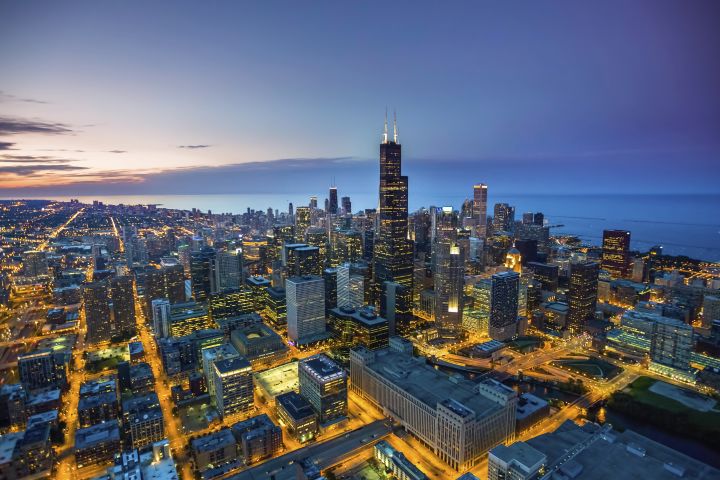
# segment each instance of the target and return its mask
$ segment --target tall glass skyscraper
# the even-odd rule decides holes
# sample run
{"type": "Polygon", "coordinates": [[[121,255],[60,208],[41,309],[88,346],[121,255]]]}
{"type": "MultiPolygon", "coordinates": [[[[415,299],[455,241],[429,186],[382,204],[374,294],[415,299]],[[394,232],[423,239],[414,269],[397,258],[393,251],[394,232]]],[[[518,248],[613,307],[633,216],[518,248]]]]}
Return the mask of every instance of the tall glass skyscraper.
{"type": "Polygon", "coordinates": [[[380,146],[380,166],[378,231],[374,246],[374,263],[373,302],[377,305],[382,294],[383,282],[390,281],[408,287],[408,291],[412,291],[413,273],[413,244],[408,238],[408,177],[402,175],[401,164],[401,146],[398,142],[397,125],[395,121],[393,139],[389,141],[386,118],[383,140],[380,146]]]}
{"type": "Polygon", "coordinates": [[[614,278],[626,277],[628,276],[630,265],[629,251],[630,247],[630,232],[622,230],[603,230],[602,260],[602,269],[607,270],[614,278]]]}
{"type": "Polygon", "coordinates": [[[518,318],[518,306],[520,282],[520,275],[516,272],[503,272],[492,275],[491,279],[491,297],[489,327],[489,335],[492,339],[502,341],[509,340],[517,334],[518,318]]]}

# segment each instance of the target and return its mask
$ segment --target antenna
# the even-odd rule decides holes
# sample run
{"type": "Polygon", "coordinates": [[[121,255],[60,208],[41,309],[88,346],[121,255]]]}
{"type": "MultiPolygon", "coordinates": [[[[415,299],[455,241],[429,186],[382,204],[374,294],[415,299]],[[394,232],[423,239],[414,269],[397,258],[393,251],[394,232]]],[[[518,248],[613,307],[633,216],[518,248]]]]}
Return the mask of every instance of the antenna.
{"type": "Polygon", "coordinates": [[[398,144],[398,132],[397,123],[396,112],[394,109],[394,119],[393,123],[394,137],[394,143],[398,144]]]}
{"type": "Polygon", "coordinates": [[[387,108],[386,106],[385,113],[384,131],[383,138],[383,143],[386,144],[388,143],[388,127],[387,112],[387,108]]]}

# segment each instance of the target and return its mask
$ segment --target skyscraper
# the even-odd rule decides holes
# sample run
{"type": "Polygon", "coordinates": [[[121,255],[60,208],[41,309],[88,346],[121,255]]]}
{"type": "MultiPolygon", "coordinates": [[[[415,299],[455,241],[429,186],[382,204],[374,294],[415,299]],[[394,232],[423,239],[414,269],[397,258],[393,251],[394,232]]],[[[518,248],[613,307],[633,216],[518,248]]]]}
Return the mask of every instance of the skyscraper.
{"type": "Polygon", "coordinates": [[[291,277],[287,279],[286,286],[288,338],[296,344],[306,344],[324,337],[326,324],[325,309],[325,288],[323,278],[318,276],[306,276],[304,277],[291,277]]]}
{"type": "Polygon", "coordinates": [[[474,185],[473,191],[473,216],[475,220],[476,236],[482,238],[486,237],[487,211],[487,185],[481,183],[474,185]]]}
{"type": "Polygon", "coordinates": [[[347,393],[347,374],[340,366],[324,354],[319,354],[314,356],[301,360],[298,368],[300,393],[313,407],[318,414],[321,423],[327,423],[340,417],[346,416],[348,404],[347,393]]]}
{"type": "Polygon", "coordinates": [[[435,244],[433,248],[435,255],[434,289],[436,297],[435,308],[435,319],[440,335],[447,337],[457,337],[461,331],[462,325],[464,274],[464,256],[462,250],[457,241],[458,217],[451,207],[445,207],[439,212],[436,224],[435,244]]]}
{"type": "Polygon", "coordinates": [[[214,279],[212,273],[212,267],[216,254],[215,250],[210,247],[203,247],[202,249],[191,253],[190,263],[192,292],[195,301],[200,302],[206,301],[213,289],[214,279]]]}
{"type": "Polygon", "coordinates": [[[129,276],[114,277],[110,281],[110,298],[112,302],[113,322],[113,334],[117,335],[124,334],[128,334],[133,335],[136,330],[136,319],[134,289],[133,277],[129,276]]]}
{"type": "Polygon", "coordinates": [[[109,341],[112,335],[112,327],[108,297],[108,290],[105,282],[95,282],[84,286],[83,293],[83,299],[85,316],[87,328],[87,339],[88,343],[97,343],[105,341],[109,341]]]}
{"type": "Polygon", "coordinates": [[[329,200],[328,213],[332,215],[338,215],[338,194],[336,186],[331,186],[329,190],[329,200]]]}
{"type": "Polygon", "coordinates": [[[412,291],[413,273],[413,244],[408,238],[408,177],[402,175],[401,164],[401,146],[398,142],[397,121],[394,122],[394,133],[392,141],[388,139],[387,122],[386,118],[383,140],[380,146],[380,172],[379,193],[378,232],[374,245],[374,262],[373,303],[378,304],[382,293],[383,283],[387,281],[394,282],[405,286],[412,291]]]}
{"type": "Polygon", "coordinates": [[[586,324],[594,316],[597,302],[598,284],[599,266],[597,262],[580,262],[571,264],[570,269],[569,289],[567,294],[568,308],[568,314],[567,321],[569,329],[574,333],[579,333],[583,331],[586,324]]]}
{"type": "Polygon", "coordinates": [[[295,223],[295,233],[296,237],[295,240],[297,243],[301,243],[305,241],[305,235],[307,231],[311,224],[311,211],[310,207],[300,206],[296,208],[295,223]]]}
{"type": "Polygon", "coordinates": [[[153,328],[153,332],[158,338],[162,338],[170,336],[169,327],[170,323],[171,305],[168,299],[161,298],[152,300],[151,305],[153,328]]]}
{"type": "Polygon", "coordinates": [[[514,272],[501,272],[492,276],[491,282],[490,316],[489,321],[489,335],[492,339],[503,341],[510,339],[517,334],[518,318],[518,304],[520,284],[520,277],[518,273],[514,272]]]}
{"type": "Polygon", "coordinates": [[[242,283],[242,255],[238,250],[224,251],[218,252],[212,260],[213,287],[212,292],[221,292],[230,289],[236,289],[240,287],[242,283]]]}
{"type": "Polygon", "coordinates": [[[218,412],[223,419],[238,414],[250,411],[254,404],[254,385],[251,364],[243,357],[236,357],[217,361],[213,363],[214,387],[212,392],[218,412]]]}
{"type": "Polygon", "coordinates": [[[602,269],[606,270],[614,277],[627,277],[629,273],[630,265],[629,248],[630,250],[630,232],[622,230],[603,230],[602,260],[602,269]]]}
{"type": "Polygon", "coordinates": [[[347,215],[352,213],[352,207],[351,200],[349,196],[345,196],[341,198],[341,204],[343,212],[347,215]]]}
{"type": "Polygon", "coordinates": [[[494,206],[493,229],[495,231],[512,231],[515,219],[515,208],[506,203],[498,203],[494,206]]]}

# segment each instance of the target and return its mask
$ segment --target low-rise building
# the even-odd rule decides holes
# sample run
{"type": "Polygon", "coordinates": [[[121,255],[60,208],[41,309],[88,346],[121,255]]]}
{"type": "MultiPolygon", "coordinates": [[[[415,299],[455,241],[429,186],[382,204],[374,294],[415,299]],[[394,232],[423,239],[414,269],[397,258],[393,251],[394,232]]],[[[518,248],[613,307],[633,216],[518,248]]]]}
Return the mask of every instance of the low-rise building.
{"type": "Polygon", "coordinates": [[[281,359],[287,355],[288,349],[285,345],[281,337],[266,325],[262,323],[257,323],[240,327],[233,330],[230,336],[231,342],[240,354],[249,360],[253,365],[274,362],[281,359]]]}
{"type": "Polygon", "coordinates": [[[236,439],[229,428],[224,428],[216,432],[195,439],[190,442],[191,450],[195,465],[196,470],[201,472],[224,465],[231,464],[235,464],[239,465],[236,439]]]}
{"type": "Polygon", "coordinates": [[[405,457],[403,453],[393,448],[390,444],[382,440],[375,445],[373,450],[374,456],[386,469],[391,471],[394,477],[400,480],[429,480],[429,477],[425,474],[409,460],[405,457]]]}
{"type": "Polygon", "coordinates": [[[317,414],[310,403],[302,396],[294,391],[289,391],[276,397],[277,414],[280,422],[287,427],[289,433],[298,441],[303,443],[313,439],[317,435],[318,429],[318,418],[317,414]]]}
{"type": "Polygon", "coordinates": [[[138,449],[162,440],[165,437],[163,417],[157,394],[153,392],[148,394],[135,396],[123,402],[123,428],[128,446],[133,449],[138,449]]]}
{"type": "Polygon", "coordinates": [[[120,428],[117,420],[113,420],[106,422],[97,424],[90,427],[78,429],[75,434],[75,455],[78,468],[86,466],[100,464],[112,461],[116,452],[121,450],[120,428]]]}
{"type": "Polygon", "coordinates": [[[282,439],[282,429],[278,426],[274,424],[266,414],[262,414],[234,424],[231,428],[233,434],[239,445],[245,464],[249,465],[258,461],[275,455],[282,450],[283,446],[282,439]]]}

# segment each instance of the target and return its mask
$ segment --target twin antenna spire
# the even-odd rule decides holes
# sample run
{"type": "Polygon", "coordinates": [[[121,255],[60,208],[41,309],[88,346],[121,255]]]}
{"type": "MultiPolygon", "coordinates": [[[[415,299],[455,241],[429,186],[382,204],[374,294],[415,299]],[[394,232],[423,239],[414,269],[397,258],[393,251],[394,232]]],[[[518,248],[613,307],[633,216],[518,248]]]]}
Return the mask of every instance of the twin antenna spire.
{"type": "MultiPolygon", "coordinates": [[[[393,115],[393,143],[398,143],[398,135],[397,120],[396,113],[394,110],[393,115]]],[[[386,107],[383,138],[383,143],[386,144],[388,143],[388,126],[387,111],[386,107]]]]}

